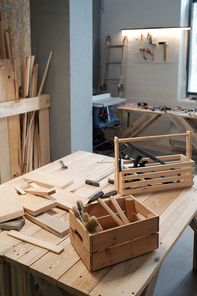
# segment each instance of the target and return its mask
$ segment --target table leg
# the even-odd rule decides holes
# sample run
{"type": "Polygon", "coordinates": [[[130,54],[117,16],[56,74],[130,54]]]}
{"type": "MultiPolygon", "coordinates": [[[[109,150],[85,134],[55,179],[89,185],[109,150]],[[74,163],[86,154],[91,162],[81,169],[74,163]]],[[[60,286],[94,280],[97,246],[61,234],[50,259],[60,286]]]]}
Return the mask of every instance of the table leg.
{"type": "Polygon", "coordinates": [[[10,270],[10,264],[6,262],[4,262],[3,257],[0,257],[0,296],[11,296],[11,287],[10,270]]]}
{"type": "Polygon", "coordinates": [[[190,226],[194,231],[194,242],[193,257],[193,269],[196,270],[197,270],[197,214],[192,220],[189,225],[190,225],[190,226]]]}
{"type": "Polygon", "coordinates": [[[123,133],[121,136],[122,137],[135,137],[139,135],[141,133],[146,129],[162,115],[154,114],[154,112],[152,113],[145,113],[138,118],[135,122],[133,122],[132,126],[128,127],[123,133]]]}
{"type": "Polygon", "coordinates": [[[35,275],[33,275],[34,278],[41,290],[44,295],[45,296],[63,296],[58,287],[55,285],[47,281],[42,279],[39,277],[35,275]]]}
{"type": "Polygon", "coordinates": [[[141,294],[141,296],[153,296],[153,295],[157,281],[160,269],[159,268],[153,277],[150,281],[146,288],[144,290],[141,294]]]}
{"type": "Polygon", "coordinates": [[[11,295],[14,296],[19,296],[18,291],[18,282],[17,273],[16,266],[15,266],[12,264],[10,264],[11,281],[11,288],[12,292],[11,295]]]}

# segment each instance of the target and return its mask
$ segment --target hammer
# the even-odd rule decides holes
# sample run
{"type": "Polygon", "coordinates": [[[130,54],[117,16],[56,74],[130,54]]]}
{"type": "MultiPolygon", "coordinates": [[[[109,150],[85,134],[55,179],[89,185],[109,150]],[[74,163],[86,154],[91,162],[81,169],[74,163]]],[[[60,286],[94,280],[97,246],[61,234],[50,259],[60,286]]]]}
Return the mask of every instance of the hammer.
{"type": "MultiPolygon", "coordinates": [[[[104,198],[107,197],[111,196],[108,194],[111,194],[109,193],[105,195],[107,195],[106,197],[102,191],[101,191],[99,192],[92,197],[88,202],[88,204],[89,204],[94,201],[97,200],[98,202],[108,213],[119,226],[124,225],[123,221],[120,219],[118,217],[108,206],[102,199],[104,196],[104,198]]],[[[113,195],[117,194],[117,192],[116,190],[112,191],[111,197],[113,195]],[[116,194],[115,192],[116,191],[116,194]]]]}
{"type": "Polygon", "coordinates": [[[159,42],[159,45],[163,45],[163,60],[166,61],[166,42],[159,42]]]}

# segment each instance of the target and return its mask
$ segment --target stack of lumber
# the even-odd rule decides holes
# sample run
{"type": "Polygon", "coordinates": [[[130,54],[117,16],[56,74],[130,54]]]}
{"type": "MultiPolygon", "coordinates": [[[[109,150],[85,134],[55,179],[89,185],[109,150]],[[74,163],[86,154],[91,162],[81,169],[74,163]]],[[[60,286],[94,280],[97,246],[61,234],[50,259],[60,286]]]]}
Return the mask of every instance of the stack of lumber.
{"type": "Polygon", "coordinates": [[[49,118],[49,111],[48,107],[44,109],[38,108],[30,112],[16,113],[12,117],[10,114],[6,116],[6,109],[8,107],[1,104],[9,101],[14,104],[9,106],[9,108],[16,108],[16,101],[20,102],[21,100],[29,98],[26,102],[27,107],[25,108],[28,110],[31,103],[31,99],[36,98],[40,99],[52,55],[51,51],[48,60],[39,89],[37,89],[38,81],[38,65],[35,61],[35,55],[24,57],[24,45],[22,33],[20,33],[20,44],[18,44],[20,49],[20,72],[17,68],[17,59],[14,58],[13,53],[14,51],[12,45],[17,40],[12,40],[11,28],[2,16],[0,10],[0,97],[0,109],[4,115],[0,117],[0,139],[2,144],[0,148],[0,184],[33,170],[50,162],[49,118]],[[17,85],[19,80],[21,83],[20,87],[17,85]]]}

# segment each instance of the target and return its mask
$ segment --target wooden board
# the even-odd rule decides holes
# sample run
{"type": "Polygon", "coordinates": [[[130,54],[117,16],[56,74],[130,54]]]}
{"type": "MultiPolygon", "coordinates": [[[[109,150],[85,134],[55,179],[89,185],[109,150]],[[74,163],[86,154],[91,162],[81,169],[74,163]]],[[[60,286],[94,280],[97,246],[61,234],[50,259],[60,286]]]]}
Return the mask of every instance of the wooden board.
{"type": "Polygon", "coordinates": [[[0,222],[4,222],[7,221],[20,217],[24,215],[24,211],[22,205],[21,205],[19,197],[16,192],[15,188],[11,185],[7,186],[5,186],[0,188],[0,204],[1,202],[0,211],[0,222]]]}
{"type": "Polygon", "coordinates": [[[36,196],[32,194],[28,193],[26,195],[22,195],[19,197],[22,205],[26,212],[34,216],[38,215],[46,211],[55,207],[56,207],[57,203],[55,201],[51,201],[42,197],[36,196]]]}
{"type": "Polygon", "coordinates": [[[87,204],[87,199],[79,196],[76,194],[65,190],[57,187],[51,188],[53,189],[57,192],[49,196],[46,197],[49,199],[57,202],[57,206],[61,208],[66,210],[70,210],[76,203],[77,200],[81,200],[85,206],[86,202],[87,204]]]}
{"type": "Polygon", "coordinates": [[[12,231],[8,232],[8,235],[20,240],[24,241],[26,242],[37,246],[48,250],[55,253],[59,254],[65,249],[57,245],[43,241],[39,239],[34,238],[15,231],[16,230],[10,230],[12,231]]]}
{"type": "Polygon", "coordinates": [[[24,188],[25,192],[40,196],[43,196],[44,197],[55,193],[56,192],[55,189],[39,188],[25,188],[25,190],[24,188]]]}
{"type": "Polygon", "coordinates": [[[19,231],[24,225],[25,223],[25,219],[23,218],[19,218],[9,221],[1,223],[0,224],[0,229],[5,230],[15,230],[19,231]]]}
{"type": "Polygon", "coordinates": [[[25,181],[32,181],[41,186],[43,186],[49,188],[56,187],[65,188],[71,184],[73,183],[73,181],[67,178],[60,177],[58,176],[45,173],[38,171],[34,171],[25,175],[23,179],[25,181]]]}
{"type": "Polygon", "coordinates": [[[52,216],[46,213],[41,214],[36,217],[33,216],[27,213],[26,213],[25,217],[34,223],[38,225],[52,233],[60,237],[62,237],[68,234],[69,234],[69,223],[62,222],[55,217],[52,216]]]}

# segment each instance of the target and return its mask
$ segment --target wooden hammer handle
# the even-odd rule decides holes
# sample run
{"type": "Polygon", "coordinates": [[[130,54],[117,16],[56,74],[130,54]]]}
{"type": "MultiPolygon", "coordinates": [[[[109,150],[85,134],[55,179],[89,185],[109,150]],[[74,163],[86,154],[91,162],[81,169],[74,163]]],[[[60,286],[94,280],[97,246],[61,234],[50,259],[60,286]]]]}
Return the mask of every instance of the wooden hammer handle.
{"type": "Polygon", "coordinates": [[[116,209],[118,213],[124,224],[130,224],[129,220],[127,218],[122,210],[114,196],[110,196],[110,199],[112,203],[116,209]]]}
{"type": "Polygon", "coordinates": [[[124,224],[117,216],[107,205],[101,198],[98,198],[97,200],[99,204],[103,207],[114,220],[119,226],[124,225],[124,224]]]}

